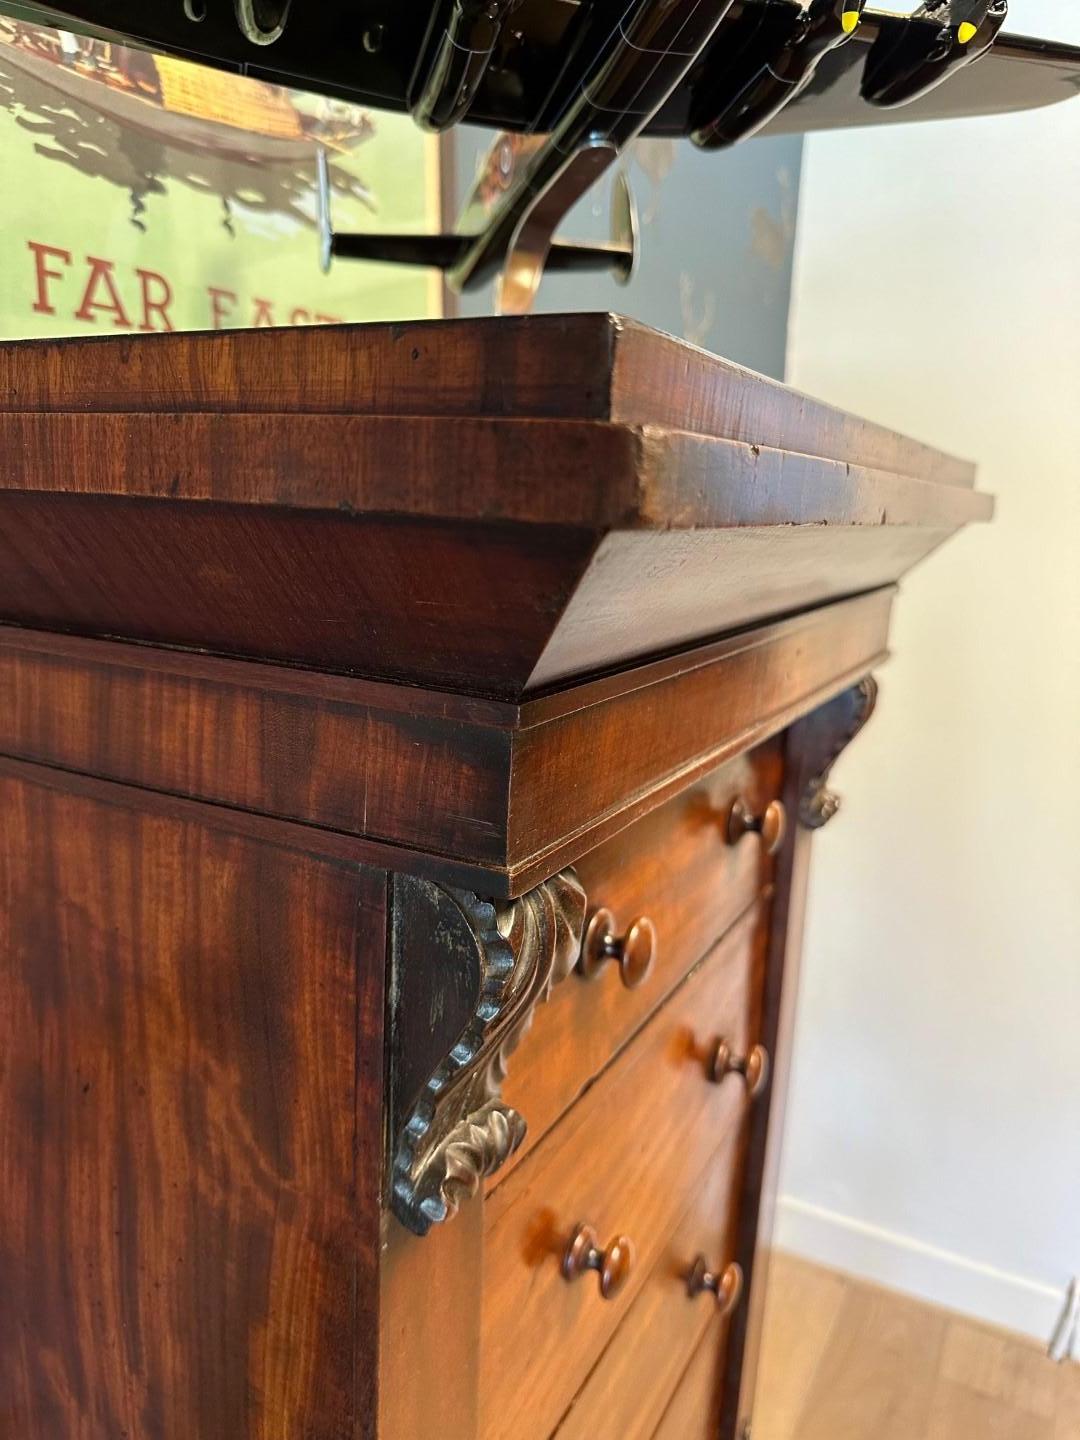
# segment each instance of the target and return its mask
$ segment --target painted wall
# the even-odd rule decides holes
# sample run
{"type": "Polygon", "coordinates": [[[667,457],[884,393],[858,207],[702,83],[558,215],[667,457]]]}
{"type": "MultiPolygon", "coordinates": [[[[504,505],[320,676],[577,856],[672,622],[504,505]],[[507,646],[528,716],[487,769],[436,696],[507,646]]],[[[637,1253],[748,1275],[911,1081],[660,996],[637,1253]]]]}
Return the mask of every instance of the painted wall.
{"type": "MultiPolygon", "coordinates": [[[[785,1171],[780,1243],[810,1255],[1046,1339],[1069,1275],[1080,1271],[1080,533],[1080,101],[1028,115],[809,138],[804,163],[789,371],[792,384],[980,462],[981,486],[999,496],[995,523],[953,541],[905,583],[878,715],[837,767],[846,810],[816,845],[785,1171]]],[[[1016,23],[1080,43],[1080,11],[1073,0],[1042,0],[1016,23]]]]}
{"type": "MultiPolygon", "coordinates": [[[[784,368],[802,137],[759,139],[721,155],[703,154],[687,142],[643,141],[634,145],[628,171],[639,208],[642,262],[630,285],[624,288],[605,275],[551,275],[543,281],[536,308],[541,311],[611,310],[628,315],[780,379],[784,368]]],[[[610,184],[604,183],[575,207],[558,233],[574,239],[607,239],[610,184]]],[[[467,195],[492,133],[463,127],[455,135],[458,197],[467,195]]],[[[491,289],[461,298],[459,314],[491,314],[491,289]]]]}

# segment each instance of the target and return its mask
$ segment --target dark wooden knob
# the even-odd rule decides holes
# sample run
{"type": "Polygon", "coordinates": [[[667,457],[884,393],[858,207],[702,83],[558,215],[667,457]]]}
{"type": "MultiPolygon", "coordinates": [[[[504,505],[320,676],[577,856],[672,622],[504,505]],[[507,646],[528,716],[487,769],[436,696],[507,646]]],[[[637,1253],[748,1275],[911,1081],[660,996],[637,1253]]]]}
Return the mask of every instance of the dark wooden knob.
{"type": "Polygon", "coordinates": [[[743,1271],[737,1263],[731,1263],[719,1274],[710,1270],[704,1255],[698,1254],[687,1278],[687,1291],[692,1298],[706,1292],[714,1294],[720,1315],[729,1315],[737,1306],[741,1298],[744,1286],[743,1271]]]}
{"type": "Polygon", "coordinates": [[[610,961],[617,961],[622,984],[629,989],[635,989],[644,983],[650,975],[658,948],[655,926],[648,917],[642,916],[634,920],[622,937],[615,933],[616,923],[611,911],[602,907],[593,914],[586,929],[577,968],[582,977],[593,980],[610,961]]]}
{"type": "Polygon", "coordinates": [[[562,1261],[562,1273],[567,1281],[574,1281],[589,1271],[598,1272],[600,1296],[606,1300],[614,1298],[624,1286],[629,1276],[633,1260],[633,1247],[631,1241],[624,1235],[616,1235],[604,1249],[600,1248],[595,1229],[587,1224],[579,1224],[569,1239],[562,1261]]]}
{"type": "Polygon", "coordinates": [[[738,797],[732,804],[727,816],[726,835],[728,843],[734,845],[745,835],[751,833],[760,835],[766,854],[773,855],[782,847],[787,829],[787,816],[783,803],[777,799],[770,801],[760,815],[755,815],[753,809],[743,797],[738,797]]]}
{"type": "Polygon", "coordinates": [[[738,1074],[744,1079],[748,1094],[752,1098],[758,1095],[766,1086],[769,1074],[769,1058],[764,1046],[754,1045],[747,1056],[740,1056],[735,1053],[727,1040],[720,1038],[713,1044],[707,1064],[707,1072],[710,1079],[719,1085],[728,1074],[738,1074]]]}

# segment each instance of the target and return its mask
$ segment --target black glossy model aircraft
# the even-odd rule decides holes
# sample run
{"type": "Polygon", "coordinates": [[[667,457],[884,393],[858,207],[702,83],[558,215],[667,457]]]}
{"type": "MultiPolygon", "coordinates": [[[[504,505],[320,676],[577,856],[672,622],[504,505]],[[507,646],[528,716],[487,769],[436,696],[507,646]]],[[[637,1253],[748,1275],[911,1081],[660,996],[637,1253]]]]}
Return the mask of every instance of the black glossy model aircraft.
{"type": "Polygon", "coordinates": [[[46,4],[0,0],[0,9],[14,16],[142,46],[382,109],[409,110],[421,126],[438,131],[469,121],[527,137],[510,181],[491,210],[468,206],[455,233],[429,236],[335,235],[330,228],[325,168],[321,166],[324,264],[334,255],[437,266],[455,289],[470,289],[500,274],[500,309],[527,311],[545,268],[611,268],[625,277],[633,266],[633,212],[625,188],[618,193],[610,245],[559,244],[553,233],[571,206],[638,136],[687,136],[703,150],[725,148],[755,135],[1025,109],[1064,100],[1080,91],[1080,48],[1006,33],[1008,0],[926,0],[910,15],[870,9],[866,0],[153,0],[59,0],[46,4]]]}

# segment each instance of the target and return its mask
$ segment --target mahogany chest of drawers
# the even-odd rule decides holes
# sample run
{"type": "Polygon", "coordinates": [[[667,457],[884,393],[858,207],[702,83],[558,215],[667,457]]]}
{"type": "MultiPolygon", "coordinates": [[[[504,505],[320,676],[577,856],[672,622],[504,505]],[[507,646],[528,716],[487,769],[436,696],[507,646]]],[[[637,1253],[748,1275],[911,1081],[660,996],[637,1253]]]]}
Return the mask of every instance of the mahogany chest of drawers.
{"type": "Polygon", "coordinates": [[[810,834],[834,813],[829,769],[872,710],[897,579],[952,532],[991,513],[969,466],[608,315],[9,345],[0,358],[0,1435],[16,1440],[695,1440],[748,1437],[810,834]]]}

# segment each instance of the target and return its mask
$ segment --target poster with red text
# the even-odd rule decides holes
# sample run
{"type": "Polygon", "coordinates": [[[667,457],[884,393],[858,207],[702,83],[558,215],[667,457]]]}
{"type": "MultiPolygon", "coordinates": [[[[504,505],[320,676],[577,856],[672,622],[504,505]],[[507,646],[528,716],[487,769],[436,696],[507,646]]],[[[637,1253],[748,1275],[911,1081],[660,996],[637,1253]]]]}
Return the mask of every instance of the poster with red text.
{"type": "Polygon", "coordinates": [[[320,269],[316,223],[316,155],[321,147],[330,162],[334,225],[340,229],[400,231],[434,229],[438,212],[438,146],[405,116],[390,115],[23,22],[0,18],[0,151],[6,202],[0,229],[0,338],[141,332],[423,317],[439,314],[440,285],[428,272],[338,261],[327,276],[320,269]]]}

